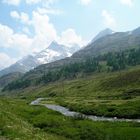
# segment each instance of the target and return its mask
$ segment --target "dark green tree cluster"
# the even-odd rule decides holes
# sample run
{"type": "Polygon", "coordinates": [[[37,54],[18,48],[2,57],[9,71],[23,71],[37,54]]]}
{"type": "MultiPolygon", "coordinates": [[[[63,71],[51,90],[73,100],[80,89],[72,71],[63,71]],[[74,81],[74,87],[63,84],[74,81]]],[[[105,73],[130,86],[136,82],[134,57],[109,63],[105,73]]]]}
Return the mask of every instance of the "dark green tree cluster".
{"type": "Polygon", "coordinates": [[[135,66],[140,64],[140,48],[138,49],[134,49],[117,52],[110,52],[106,54],[98,56],[99,57],[88,58],[83,61],[62,66],[61,68],[56,70],[45,72],[44,72],[43,76],[33,80],[25,79],[20,79],[11,83],[6,86],[3,90],[9,90],[16,89],[25,88],[31,85],[32,84],[39,84],[43,83],[48,84],[46,83],[54,82],[60,80],[68,79],[72,79],[76,78],[79,74],[86,74],[96,72],[100,72],[101,68],[103,67],[107,67],[108,69],[108,71],[116,71],[124,69],[129,66],[135,66]],[[102,62],[107,62],[104,64],[100,63],[102,62]]]}
{"type": "Polygon", "coordinates": [[[140,49],[132,49],[130,50],[117,52],[111,53],[106,54],[105,58],[104,58],[107,62],[107,66],[109,66],[112,71],[115,71],[124,69],[128,66],[135,66],[140,64],[140,49]]]}
{"type": "Polygon", "coordinates": [[[135,66],[135,65],[139,65],[140,63],[140,49],[131,49],[129,54],[128,57],[128,62],[127,60],[128,65],[135,66]]]}
{"type": "Polygon", "coordinates": [[[76,78],[79,73],[89,73],[93,72],[98,71],[99,66],[99,62],[95,59],[97,58],[89,58],[87,59],[86,60],[86,61],[78,63],[74,63],[67,65],[64,66],[59,70],[54,71],[50,71],[46,73],[40,78],[38,82],[43,82],[47,83],[52,82],[63,79],[71,79],[76,78]]]}
{"type": "Polygon", "coordinates": [[[29,80],[19,80],[21,79],[14,81],[5,86],[2,90],[3,91],[9,90],[13,90],[14,88],[14,90],[18,89],[25,88],[31,85],[31,81],[29,80]]]}

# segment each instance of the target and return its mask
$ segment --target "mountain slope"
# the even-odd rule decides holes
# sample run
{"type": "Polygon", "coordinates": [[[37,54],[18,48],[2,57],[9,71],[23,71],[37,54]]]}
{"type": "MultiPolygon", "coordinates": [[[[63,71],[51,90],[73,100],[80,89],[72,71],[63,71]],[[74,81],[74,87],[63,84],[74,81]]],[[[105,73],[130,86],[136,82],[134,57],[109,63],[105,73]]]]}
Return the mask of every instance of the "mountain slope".
{"type": "Polygon", "coordinates": [[[92,43],[99,39],[100,38],[104,37],[108,35],[110,35],[114,33],[115,33],[115,32],[108,28],[106,28],[106,29],[100,32],[95,36],[91,42],[92,43]]]}
{"type": "Polygon", "coordinates": [[[36,60],[33,56],[29,55],[25,57],[18,61],[14,64],[10,66],[9,67],[4,69],[0,71],[0,76],[7,75],[7,74],[17,72],[24,73],[30,70],[31,69],[32,69],[40,64],[38,60],[36,60]]]}
{"type": "Polygon", "coordinates": [[[118,51],[128,49],[133,47],[131,46],[135,47],[140,46],[140,34],[136,33],[139,31],[139,28],[131,32],[117,32],[113,34],[105,36],[101,38],[100,38],[94,42],[93,42],[83,49],[79,51],[72,55],[74,56],[71,57],[78,58],[91,57],[92,55],[92,57],[109,52],[118,51]]]}
{"type": "MultiPolygon", "coordinates": [[[[137,28],[132,31],[132,34],[136,35],[140,35],[140,27],[137,28]]],[[[131,33],[131,32],[130,31],[130,33],[131,33]]]]}
{"type": "Polygon", "coordinates": [[[135,34],[131,32],[119,32],[109,35],[108,35],[97,40],[83,49],[75,53],[71,57],[63,59],[47,64],[42,65],[32,70],[27,73],[18,81],[19,85],[17,85],[17,83],[10,84],[8,88],[12,89],[14,87],[19,88],[25,86],[24,88],[29,86],[33,84],[34,85],[38,82],[43,81],[42,78],[48,83],[53,81],[53,82],[66,77],[71,78],[78,73],[94,72],[107,71],[107,70],[114,71],[127,68],[127,67],[140,64],[139,60],[140,43],[140,35],[135,34]],[[131,62],[132,59],[136,59],[135,63],[131,62]],[[131,52],[132,48],[139,48],[139,49],[135,49],[131,52]],[[92,59],[90,59],[94,57],[96,58],[92,59]],[[90,58],[89,60],[87,59],[90,58]]]}
{"type": "Polygon", "coordinates": [[[122,50],[122,51],[127,49],[138,48],[140,47],[140,35],[131,32],[136,31],[134,32],[138,31],[138,28],[130,32],[117,32],[103,37],[88,45],[84,48],[73,54],[71,57],[59,60],[48,64],[42,65],[36,68],[32,71],[30,73],[26,74],[26,76],[29,74],[33,75],[37,75],[44,72],[45,71],[59,69],[61,66],[82,61],[83,61],[88,57],[95,57],[101,54],[103,54],[114,51],[118,51],[122,50]]]}
{"type": "Polygon", "coordinates": [[[63,59],[63,58],[71,56],[74,52],[78,51],[80,48],[78,45],[73,45],[72,47],[68,47],[57,43],[58,42],[53,41],[55,42],[52,42],[48,48],[35,55],[34,58],[40,62],[42,64],[44,64],[56,61],[57,60],[63,59]]]}
{"type": "MultiPolygon", "coordinates": [[[[84,61],[80,61],[70,62],[71,61],[70,57],[69,59],[63,59],[63,63],[59,63],[59,65],[53,65],[55,64],[50,63],[48,69],[47,66],[49,65],[43,65],[32,70],[27,73],[21,78],[16,81],[14,81],[5,86],[2,91],[7,91],[5,90],[11,91],[17,89],[24,89],[28,87],[40,85],[44,84],[48,84],[50,83],[59,81],[64,80],[74,79],[80,77],[86,76],[90,74],[95,74],[105,72],[103,73],[110,72],[119,71],[132,67],[139,65],[140,65],[140,46],[139,49],[131,49],[123,51],[117,52],[110,52],[106,54],[98,56],[99,57],[85,59],[84,61]],[[64,65],[64,60],[65,60],[65,64],[64,65]]],[[[57,63],[58,64],[58,60],[57,63]]]]}
{"type": "Polygon", "coordinates": [[[42,64],[50,63],[51,62],[71,56],[74,52],[80,49],[81,48],[77,45],[75,45],[70,48],[66,46],[58,44],[57,42],[52,42],[49,46],[49,47],[45,49],[40,52],[33,55],[29,55],[16,62],[16,63],[0,71],[0,76],[6,75],[6,74],[14,72],[19,72],[24,73],[42,64]]]}
{"type": "Polygon", "coordinates": [[[9,83],[17,79],[22,76],[22,73],[14,72],[16,73],[10,73],[1,77],[0,78],[0,88],[4,87],[5,86],[9,83]]]}

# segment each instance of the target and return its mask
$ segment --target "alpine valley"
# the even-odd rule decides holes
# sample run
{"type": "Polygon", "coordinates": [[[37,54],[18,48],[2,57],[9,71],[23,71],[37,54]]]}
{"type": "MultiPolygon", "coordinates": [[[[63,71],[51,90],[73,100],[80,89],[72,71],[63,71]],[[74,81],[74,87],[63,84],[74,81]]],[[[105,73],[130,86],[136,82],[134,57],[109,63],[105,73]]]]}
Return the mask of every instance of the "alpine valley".
{"type": "Polygon", "coordinates": [[[81,48],[76,44],[70,47],[59,44],[54,41],[44,50],[38,53],[31,55],[25,57],[9,67],[1,71],[0,72],[0,139],[5,140],[75,140],[140,140],[140,27],[131,31],[121,32],[115,32],[108,28],[102,31],[98,34],[85,46],[81,48]]]}

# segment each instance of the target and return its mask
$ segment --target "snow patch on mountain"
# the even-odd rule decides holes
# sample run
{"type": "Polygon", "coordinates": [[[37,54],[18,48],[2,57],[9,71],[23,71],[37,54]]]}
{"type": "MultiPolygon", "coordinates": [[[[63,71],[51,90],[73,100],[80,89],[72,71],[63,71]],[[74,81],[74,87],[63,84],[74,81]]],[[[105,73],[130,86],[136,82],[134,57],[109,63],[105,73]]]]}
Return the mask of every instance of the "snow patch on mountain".
{"type": "Polygon", "coordinates": [[[31,55],[26,56],[21,59],[14,64],[7,68],[2,70],[1,72],[0,70],[0,76],[10,73],[15,72],[20,72],[24,73],[42,64],[44,64],[56,61],[57,60],[63,59],[64,58],[69,57],[74,53],[80,49],[80,46],[79,46],[75,44],[74,45],[70,47],[59,44],[55,41],[53,41],[48,47],[40,52],[36,53],[34,53],[31,55]]]}
{"type": "Polygon", "coordinates": [[[43,51],[39,54],[34,57],[42,64],[48,63],[53,61],[62,55],[60,53],[50,49],[46,49],[48,50],[43,51]]]}

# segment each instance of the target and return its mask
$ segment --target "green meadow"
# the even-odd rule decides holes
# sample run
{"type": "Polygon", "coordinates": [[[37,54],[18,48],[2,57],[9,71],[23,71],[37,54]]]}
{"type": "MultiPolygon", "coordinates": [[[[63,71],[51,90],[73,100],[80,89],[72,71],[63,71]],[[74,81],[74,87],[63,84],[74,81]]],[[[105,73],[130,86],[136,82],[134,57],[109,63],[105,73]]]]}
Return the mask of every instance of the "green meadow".
{"type": "Polygon", "coordinates": [[[26,100],[17,99],[1,98],[0,101],[0,139],[9,140],[14,140],[18,139],[23,140],[74,140],[113,140],[139,140],[140,134],[140,125],[139,123],[111,122],[95,122],[81,118],[76,118],[66,117],[57,112],[46,109],[48,108],[37,106],[30,106],[26,100]]]}
{"type": "Polygon", "coordinates": [[[105,122],[93,121],[80,117],[76,116],[73,118],[64,116],[57,112],[48,109],[42,106],[31,106],[30,103],[37,98],[44,97],[48,99],[41,102],[44,104],[58,104],[66,107],[72,110],[86,114],[102,116],[114,117],[123,118],[129,118],[133,119],[139,118],[140,114],[140,70],[139,66],[132,68],[118,72],[106,73],[95,74],[91,74],[85,77],[79,78],[72,80],[59,81],[57,82],[44,85],[43,84],[35,87],[30,87],[23,90],[4,93],[6,96],[1,96],[0,101],[0,139],[13,140],[19,139],[24,140],[64,140],[130,140],[139,140],[140,136],[140,123],[128,122],[105,122]]]}

